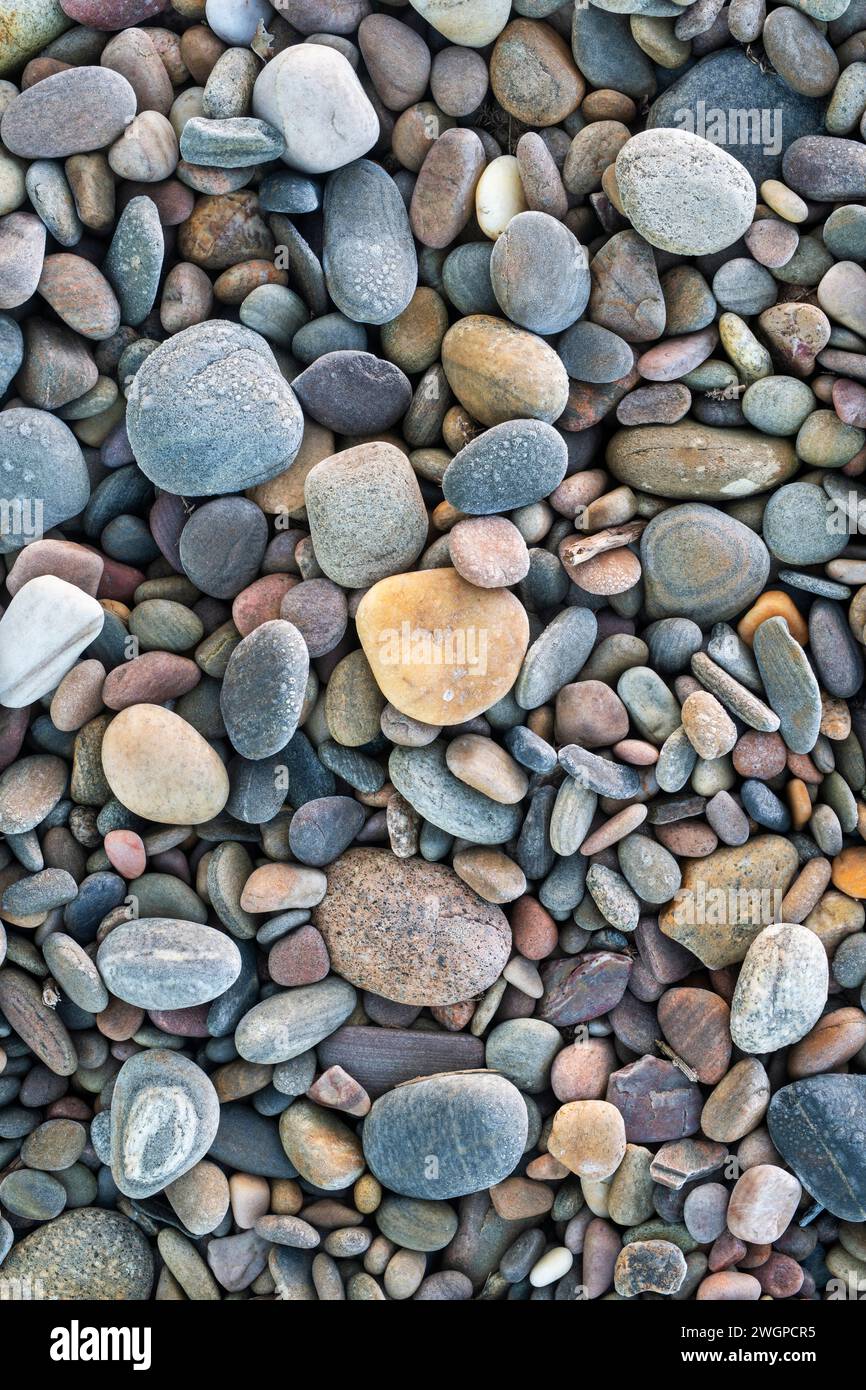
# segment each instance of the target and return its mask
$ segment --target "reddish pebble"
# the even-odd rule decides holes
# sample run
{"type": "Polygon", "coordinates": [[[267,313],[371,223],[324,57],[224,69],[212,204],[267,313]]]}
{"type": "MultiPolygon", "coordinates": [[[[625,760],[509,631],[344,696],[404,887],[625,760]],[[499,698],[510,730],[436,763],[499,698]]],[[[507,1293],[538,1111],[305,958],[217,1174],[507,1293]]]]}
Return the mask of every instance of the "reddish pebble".
{"type": "Polygon", "coordinates": [[[630,764],[634,766],[652,766],[658,760],[659,750],[650,744],[638,739],[626,738],[616,743],[611,750],[616,759],[630,764]]]}
{"type": "Polygon", "coordinates": [[[104,566],[103,557],[88,547],[72,542],[44,539],[33,542],[20,551],[7,577],[6,586],[10,595],[14,596],[30,579],[47,574],[52,574],[81,589],[92,596],[96,596],[104,566]]]}
{"type": "Polygon", "coordinates": [[[61,0],[60,8],[71,19],[82,25],[110,31],[128,28],[161,14],[168,6],[168,0],[61,0]]]}
{"type": "Polygon", "coordinates": [[[285,574],[280,573],[263,576],[239,593],[232,603],[232,620],[243,638],[267,621],[279,619],[281,603],[287,592],[298,584],[298,578],[285,574]]]}
{"type": "Polygon", "coordinates": [[[555,921],[542,905],[530,896],[522,896],[514,902],[512,910],[512,928],[514,944],[521,955],[530,960],[540,960],[551,954],[558,944],[558,931],[555,921]]]}
{"type": "Polygon", "coordinates": [[[96,597],[100,599],[112,599],[131,603],[137,588],[144,582],[146,577],[141,570],[104,556],[104,567],[96,597]]]}
{"type": "Polygon", "coordinates": [[[276,983],[287,986],[310,985],[325,978],[330,970],[330,961],[323,937],[313,925],[303,925],[278,941],[271,950],[268,959],[268,967],[271,977],[276,983]]]}
{"type": "Polygon", "coordinates": [[[766,780],[781,774],[786,766],[787,749],[779,733],[748,731],[738,739],[732,753],[732,759],[735,769],[742,777],[766,780]]]}
{"type": "Polygon", "coordinates": [[[866,428],[866,387],[847,379],[837,379],[832,388],[832,402],[837,415],[845,424],[858,428],[866,428]]]}
{"type": "Polygon", "coordinates": [[[131,1038],[139,1029],[144,1019],[144,1010],[112,996],[106,1009],[96,1016],[97,1027],[102,1034],[113,1041],[121,1041],[131,1038]]]}
{"type": "Polygon", "coordinates": [[[120,829],[111,831],[104,838],[103,847],[110,862],[120,875],[128,880],[140,877],[145,871],[147,860],[144,844],[140,836],[132,831],[120,829]]]}
{"type": "Polygon", "coordinates": [[[357,1117],[362,1117],[368,1113],[371,1107],[371,1101],[365,1089],[339,1065],[334,1065],[320,1075],[307,1092],[308,1097],[316,1103],[329,1108],[334,1108],[357,1117]]]}
{"type": "Polygon", "coordinates": [[[207,1022],[210,1003],[204,1003],[187,1008],[161,1011],[149,1011],[148,1016],[154,1025],[165,1033],[182,1037],[205,1038],[209,1036],[207,1022]]]}
{"type": "Polygon", "coordinates": [[[92,1118],[93,1112],[91,1108],[84,1100],[77,1096],[67,1095],[52,1102],[47,1106],[45,1111],[46,1119],[55,1119],[64,1118],[87,1122],[92,1118]]]}
{"type": "Polygon", "coordinates": [[[718,847],[718,836],[704,820],[691,819],[666,825],[658,825],[654,827],[654,833],[659,842],[675,856],[689,858],[704,858],[718,847]]]}
{"type": "Polygon", "coordinates": [[[708,1254],[708,1266],[711,1272],[720,1272],[738,1264],[747,1252],[746,1244],[735,1237],[728,1231],[724,1231],[714,1242],[708,1254]]]}
{"type": "Polygon", "coordinates": [[[757,1279],[750,1275],[736,1271],[728,1271],[722,1273],[712,1274],[705,1278],[699,1286],[696,1295],[697,1301],[756,1301],[760,1299],[762,1291],[761,1286],[757,1279]]]}

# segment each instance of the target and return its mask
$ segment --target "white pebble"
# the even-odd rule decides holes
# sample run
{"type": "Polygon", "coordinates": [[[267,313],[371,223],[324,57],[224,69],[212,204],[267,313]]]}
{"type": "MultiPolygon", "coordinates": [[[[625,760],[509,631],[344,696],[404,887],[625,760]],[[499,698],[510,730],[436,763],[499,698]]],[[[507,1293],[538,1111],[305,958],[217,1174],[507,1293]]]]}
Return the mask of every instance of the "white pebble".
{"type": "Polygon", "coordinates": [[[571,1269],[574,1259],[573,1253],[563,1246],[551,1248],[542,1256],[532,1268],[529,1275],[530,1284],[536,1288],[545,1287],[559,1280],[571,1269]]]}

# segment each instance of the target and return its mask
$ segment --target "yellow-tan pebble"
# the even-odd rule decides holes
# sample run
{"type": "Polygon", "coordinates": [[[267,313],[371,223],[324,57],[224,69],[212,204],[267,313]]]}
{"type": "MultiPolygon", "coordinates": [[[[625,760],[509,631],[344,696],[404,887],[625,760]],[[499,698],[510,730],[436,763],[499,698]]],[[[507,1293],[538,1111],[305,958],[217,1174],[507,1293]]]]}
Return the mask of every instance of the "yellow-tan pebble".
{"type": "Polygon", "coordinates": [[[428,724],[455,725],[480,714],[503,697],[515,682],[528,644],[529,628],[526,612],[515,596],[505,589],[481,589],[466,582],[451,568],[390,576],[373,585],[364,596],[355,615],[358,636],[380,690],[399,712],[428,724]]]}
{"type": "Polygon", "coordinates": [[[223,810],[229,795],[229,781],[224,765],[216,752],[192,726],[175,713],[152,704],[138,704],[119,712],[108,727],[102,745],[103,769],[112,793],[128,810],[149,820],[164,824],[195,825],[213,818],[223,810]]]}
{"type": "Polygon", "coordinates": [[[808,217],[808,206],[802,198],[782,182],[771,178],[760,185],[760,195],[765,204],[779,216],[790,223],[803,223],[808,217]]]}
{"type": "Polygon", "coordinates": [[[359,1178],[355,1184],[353,1191],[353,1197],[357,1210],[363,1214],[372,1214],[379,1206],[382,1199],[382,1186],[371,1173],[366,1173],[359,1178]]]}
{"type": "Polygon", "coordinates": [[[473,846],[454,854],[453,867],[457,875],[485,901],[497,904],[512,902],[524,894],[527,886],[525,875],[516,863],[500,850],[483,846],[473,846]]]}
{"type": "Polygon", "coordinates": [[[571,1171],[582,1178],[603,1181],[615,1173],[625,1154],[626,1148],[625,1126],[621,1112],[609,1102],[600,1100],[583,1100],[564,1104],[555,1114],[548,1144],[549,1152],[571,1171]]]}
{"type": "Polygon", "coordinates": [[[725,312],[720,317],[718,326],[722,345],[728,357],[737,369],[743,379],[750,383],[772,374],[772,362],[769,352],[759,342],[743,319],[731,312],[725,312]]]}
{"type": "Polygon", "coordinates": [[[482,232],[492,240],[496,240],[504,231],[514,216],[528,209],[516,157],[509,155],[503,155],[491,161],[484,170],[476,186],[475,205],[477,221],[482,232]]]}
{"type": "Polygon", "coordinates": [[[252,913],[279,911],[298,908],[309,908],[317,905],[325,895],[327,880],[321,870],[301,865],[284,863],[269,863],[255,869],[245,883],[241,897],[241,905],[244,910],[252,913]]]}
{"type": "Polygon", "coordinates": [[[446,752],[446,762],[450,770],[457,778],[495,801],[505,804],[516,804],[525,796],[529,781],[527,774],[505,749],[491,738],[475,734],[464,734],[449,742],[446,752]]]}
{"type": "MultiPolygon", "coordinates": [[[[568,401],[569,381],[563,362],[541,337],[490,315],[470,315],[455,323],[445,336],[442,346],[442,364],[449,385],[463,407],[475,421],[490,426],[517,419],[538,419],[551,424],[561,415],[568,401]]],[[[452,441],[460,449],[470,440],[452,441]]]]}

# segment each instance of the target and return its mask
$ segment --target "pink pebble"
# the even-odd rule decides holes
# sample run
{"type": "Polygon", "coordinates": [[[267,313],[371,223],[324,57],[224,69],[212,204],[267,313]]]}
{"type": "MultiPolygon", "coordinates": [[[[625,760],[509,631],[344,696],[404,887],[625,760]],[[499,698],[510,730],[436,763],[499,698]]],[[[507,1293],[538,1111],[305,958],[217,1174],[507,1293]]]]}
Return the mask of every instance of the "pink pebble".
{"type": "Polygon", "coordinates": [[[210,1007],[209,1002],[191,1007],[175,1010],[149,1011],[148,1016],[153,1024],[163,1032],[183,1037],[204,1038],[209,1036],[207,1025],[208,1012],[210,1007]]]}
{"type": "Polygon", "coordinates": [[[127,880],[135,879],[144,873],[147,861],[146,851],[141,837],[133,831],[120,829],[108,832],[104,839],[105,852],[112,866],[127,880]]]}

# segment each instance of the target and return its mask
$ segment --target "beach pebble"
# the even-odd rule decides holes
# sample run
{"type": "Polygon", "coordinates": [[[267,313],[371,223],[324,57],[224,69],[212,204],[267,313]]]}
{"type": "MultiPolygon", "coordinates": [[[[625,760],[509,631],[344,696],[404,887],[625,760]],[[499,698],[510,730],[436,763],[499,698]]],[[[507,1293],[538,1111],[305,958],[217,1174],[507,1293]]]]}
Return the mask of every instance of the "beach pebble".
{"type": "Polygon", "coordinates": [[[492,985],[507,961],[511,933],[499,907],[481,903],[446,866],[415,860],[399,860],[378,849],[355,849],[347,852],[329,869],[327,898],[316,909],[315,922],[327,946],[334,970],[357,986],[401,1003],[453,1004],[492,985]],[[425,938],[438,943],[436,955],[420,945],[425,938]],[[460,951],[445,951],[446,931],[460,951]],[[386,923],[387,950],[381,936],[386,923]]]}
{"type": "Polygon", "coordinates": [[[268,63],[256,79],[253,95],[253,113],[282,134],[285,143],[284,160],[293,169],[309,175],[339,169],[366,154],[378,139],[380,121],[346,57],[334,48],[320,45],[300,44],[284,50],[268,63]]]}
{"type": "Polygon", "coordinates": [[[720,148],[685,130],[661,132],[647,130],[628,141],[616,158],[617,187],[625,212],[635,229],[654,246],[682,255],[698,255],[723,250],[743,234],[751,222],[757,198],[754,183],[736,159],[720,148]]]}
{"type": "Polygon", "coordinates": [[[212,1084],[203,1071],[183,1055],[152,1048],[128,1059],[120,1069],[114,1086],[111,1108],[111,1171],[116,1185],[126,1196],[141,1198],[150,1196],[189,1171],[207,1153],[216,1134],[219,1120],[219,1103],[212,1084]]]}
{"type": "Polygon", "coordinates": [[[524,1103],[517,1089],[504,1077],[493,1074],[468,1072],[422,1078],[396,1089],[376,1101],[365,1121],[363,1136],[364,1156],[373,1173],[391,1190],[403,1196],[442,1199],[480,1191],[501,1181],[514,1170],[526,1139],[527,1125],[524,1103]],[[445,1153],[435,1147],[445,1125],[458,1139],[445,1153]],[[432,1176],[427,1158],[438,1153],[439,1162],[432,1176]]]}
{"type": "Polygon", "coordinates": [[[222,761],[196,730],[177,714],[158,706],[144,703],[122,709],[111,722],[103,740],[101,752],[104,774],[112,792],[127,809],[147,819],[166,824],[187,825],[201,823],[220,813],[228,797],[229,783],[222,761]]]}

